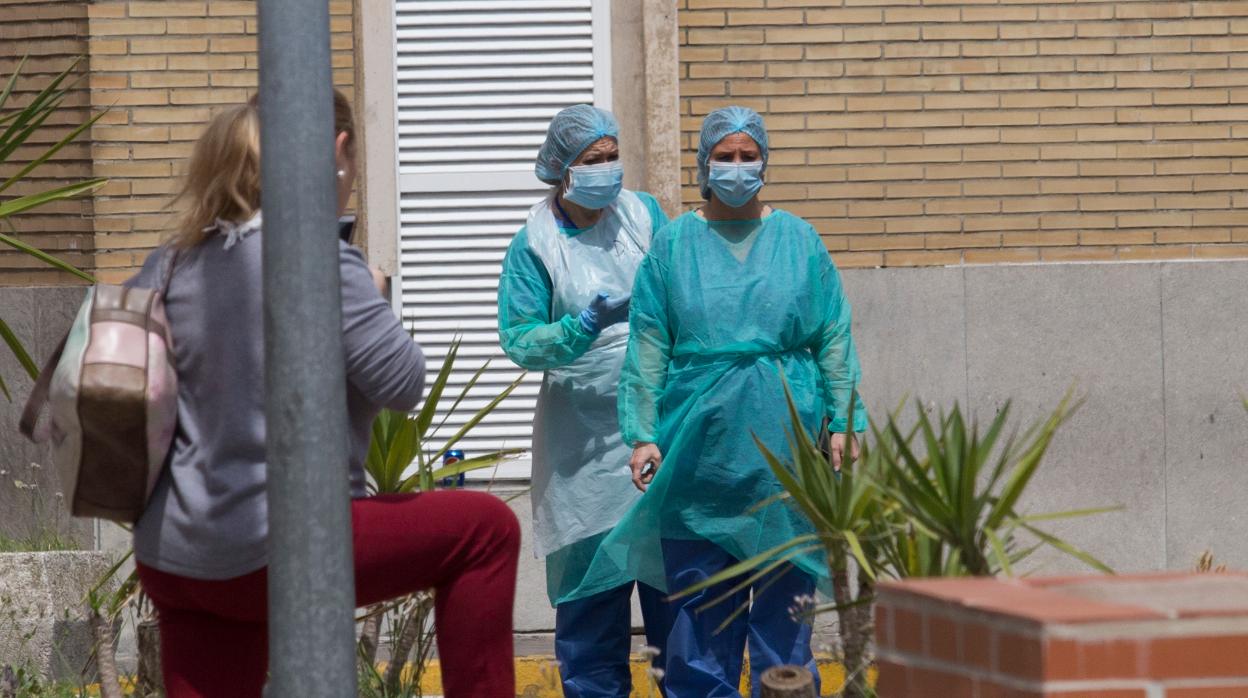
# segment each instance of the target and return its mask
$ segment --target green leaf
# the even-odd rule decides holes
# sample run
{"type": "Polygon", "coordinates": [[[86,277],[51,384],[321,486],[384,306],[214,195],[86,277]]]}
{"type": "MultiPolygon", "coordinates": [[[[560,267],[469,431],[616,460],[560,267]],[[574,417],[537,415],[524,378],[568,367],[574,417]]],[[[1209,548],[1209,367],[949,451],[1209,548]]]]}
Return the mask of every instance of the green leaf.
{"type": "Polygon", "coordinates": [[[1022,527],[1045,543],[1065,553],[1106,574],[1114,574],[1113,570],[1101,561],[1085,551],[1029,524],[1021,523],[1022,527]]]}
{"type": "Polygon", "coordinates": [[[774,558],[780,556],[791,549],[810,544],[819,540],[815,534],[804,534],[740,562],[730,566],[706,579],[670,595],[667,600],[674,600],[688,596],[721,583],[735,578],[752,570],[774,558]]]}
{"type": "Polygon", "coordinates": [[[84,601],[88,602],[92,609],[98,612],[101,607],[99,594],[102,590],[112,579],[117,572],[133,554],[133,547],[122,556],[99,578],[94,586],[88,591],[84,601]]]}
{"type": "Polygon", "coordinates": [[[1008,576],[1014,576],[1009,555],[1007,555],[1005,547],[998,535],[991,529],[985,529],[984,532],[991,544],[992,550],[1002,571],[1008,576]]]}
{"type": "Polygon", "coordinates": [[[844,530],[843,533],[856,560],[859,566],[860,571],[864,573],[873,581],[877,578],[874,569],[874,563],[868,558],[863,550],[858,538],[854,532],[850,530],[844,530]]]}
{"type": "Polygon", "coordinates": [[[487,360],[482,366],[470,379],[465,385],[450,408],[445,413],[443,418],[430,434],[430,437],[436,435],[456,411],[461,403],[466,399],[472,389],[478,382],[490,365],[491,361],[487,360]]]}
{"type": "Polygon", "coordinates": [[[0,233],[0,242],[41,260],[53,267],[74,275],[90,283],[95,283],[94,277],[78,269],[74,266],[24,242],[12,236],[0,233]]]}
{"type": "Polygon", "coordinates": [[[431,460],[435,461],[439,459],[466,435],[519,387],[527,374],[523,373],[497,396],[475,414],[432,456],[431,460]]]}
{"type": "Polygon", "coordinates": [[[485,455],[463,460],[437,469],[432,472],[432,477],[437,480],[456,476],[463,473],[494,467],[506,460],[524,452],[524,449],[507,449],[485,455]]]}
{"type": "Polygon", "coordinates": [[[53,202],[69,199],[96,190],[108,181],[103,178],[96,178],[87,181],[66,185],[49,190],[16,198],[0,203],[0,218],[4,218],[53,202]]]}
{"type": "Polygon", "coordinates": [[[1083,517],[1108,513],[1124,511],[1126,506],[1119,505],[1114,506],[1091,508],[1039,514],[1034,514],[1016,517],[1018,522],[1033,523],[1083,517]]]}
{"type": "MultiPolygon", "coordinates": [[[[734,620],[750,608],[750,603],[748,599],[736,609],[713,631],[713,634],[719,634],[732,625],[734,620]]],[[[776,575],[766,581],[753,591],[753,595],[760,595],[783,577],[776,575]]]]}
{"type": "Polygon", "coordinates": [[[0,192],[4,191],[18,181],[22,180],[35,169],[51,158],[58,152],[101,119],[108,112],[102,111],[67,134],[60,140],[0,185],[0,192]]]}
{"type": "MultiPolygon", "coordinates": [[[[29,56],[23,56],[19,61],[2,92],[0,90],[0,109],[3,109],[14,88],[20,74],[29,56]]],[[[10,116],[15,117],[17,112],[10,116]]]]}
{"type": "Polygon", "coordinates": [[[422,437],[428,432],[442,395],[453,369],[453,365],[458,353],[461,343],[460,339],[457,335],[450,345],[442,366],[426,398],[425,403],[416,418],[417,431],[422,437]]]}
{"type": "MultiPolygon", "coordinates": [[[[67,90],[61,88],[62,83],[83,59],[79,57],[33,97],[30,103],[17,111],[12,123],[0,137],[0,162],[5,161],[12,151],[21,145],[34,130],[28,126],[32,121],[41,124],[59,105],[67,90]]],[[[17,77],[16,72],[13,79],[17,77]]]]}
{"type": "Polygon", "coordinates": [[[39,372],[39,368],[31,358],[18,338],[8,325],[0,317],[0,338],[4,338],[3,339],[19,362],[26,371],[32,380],[37,380],[39,372]]]}
{"type": "Polygon", "coordinates": [[[814,545],[803,548],[790,550],[778,559],[767,564],[748,574],[744,574],[740,582],[708,601],[697,607],[694,612],[700,613],[728,600],[741,591],[751,588],[755,583],[779,567],[792,568],[790,560],[802,554],[819,550],[821,546],[814,545]]]}

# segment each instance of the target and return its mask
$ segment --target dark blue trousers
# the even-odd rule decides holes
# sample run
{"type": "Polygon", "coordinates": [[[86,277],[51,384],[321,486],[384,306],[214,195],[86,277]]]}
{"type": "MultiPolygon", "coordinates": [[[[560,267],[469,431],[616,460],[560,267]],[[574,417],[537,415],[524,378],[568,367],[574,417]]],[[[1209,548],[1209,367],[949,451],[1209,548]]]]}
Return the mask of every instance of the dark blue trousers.
{"type": "Polygon", "coordinates": [[[555,654],[560,667],[564,698],[628,698],[632,688],[629,664],[631,645],[631,596],[635,586],[638,591],[648,645],[661,650],[654,666],[663,667],[668,623],[668,604],[663,601],[663,593],[644,584],[631,583],[585,598],[556,605],[555,654]]]}
{"type": "MultiPolygon", "coordinates": [[[[717,604],[700,612],[696,609],[719,597],[738,584],[740,579],[725,582],[671,603],[672,625],[667,642],[665,688],[666,698],[738,698],[744,651],[749,644],[752,696],[761,696],[760,675],[768,668],[782,664],[806,666],[814,674],[818,691],[819,680],[811,645],[812,627],[807,623],[794,622],[789,612],[797,597],[815,594],[815,581],[810,575],[792,567],[778,577],[768,576],[717,604]],[[735,617],[724,630],[716,633],[716,629],[743,604],[749,604],[749,609],[735,617]]],[[[706,579],[738,562],[721,548],[705,540],[663,540],[663,547],[669,590],[674,593],[706,579]]]]}

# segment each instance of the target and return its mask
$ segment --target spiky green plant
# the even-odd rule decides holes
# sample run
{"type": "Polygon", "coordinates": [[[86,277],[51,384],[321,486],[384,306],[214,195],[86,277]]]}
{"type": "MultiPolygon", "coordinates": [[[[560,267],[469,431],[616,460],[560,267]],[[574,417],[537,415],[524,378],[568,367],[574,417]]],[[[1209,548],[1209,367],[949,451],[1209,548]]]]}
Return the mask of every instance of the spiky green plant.
{"type": "MultiPolygon", "coordinates": [[[[472,415],[457,431],[438,444],[438,436],[488,368],[489,361],[473,375],[435,426],[434,419],[443,399],[462,341],[458,338],[452,341],[442,366],[420,411],[414,415],[385,409],[373,423],[373,435],[365,465],[372,494],[384,494],[432,491],[439,481],[468,472],[495,467],[505,459],[520,453],[520,449],[501,450],[439,467],[441,458],[519,387],[523,374],[472,415]]],[[[393,613],[391,658],[384,675],[377,677],[377,690],[386,695],[420,695],[420,684],[433,647],[431,627],[433,600],[431,592],[417,592],[394,601],[372,607],[364,615],[359,647],[362,663],[372,666],[378,645],[381,619],[388,613],[393,613]],[[410,655],[413,659],[413,670],[405,678],[402,671],[410,655]]],[[[365,669],[362,674],[367,679],[377,672],[365,669]]]]}
{"type": "MultiPolygon", "coordinates": [[[[997,413],[983,437],[974,421],[968,426],[959,406],[933,420],[919,404],[916,426],[903,430],[896,414],[890,414],[882,428],[873,423],[858,460],[848,456],[840,473],[835,472],[805,427],[786,385],[791,427],[788,431],[791,462],[785,462],[756,438],[756,446],[785,490],[779,497],[797,507],[812,523],[815,530],[729,568],[675,595],[680,597],[732,580],[736,591],[787,568],[793,559],[821,548],[826,552],[833,588],[833,602],[808,608],[808,614],[838,612],[847,680],[843,695],[852,698],[870,695],[866,681],[875,583],[880,576],[892,578],[1013,574],[1014,565],[1046,544],[1103,572],[1112,571],[1095,557],[1038,527],[1041,522],[1113,511],[1114,507],[1029,515],[1018,514],[1017,506],[1039,468],[1057,430],[1078,406],[1067,396],[1048,417],[1000,444],[1010,413],[1008,405],[997,413]],[[1024,547],[1023,532],[1039,542],[1024,547]],[[851,572],[856,571],[856,585],[851,585],[851,572]],[[921,438],[922,451],[913,445],[921,438]]],[[[720,602],[731,594],[725,594],[707,604],[720,602]]]]}
{"type": "MultiPolygon", "coordinates": [[[[22,108],[6,109],[26,61],[23,57],[0,93],[0,167],[12,164],[16,152],[42,130],[50,117],[61,109],[66,98],[77,83],[69,78],[82,59],[74,60],[68,67],[54,78],[22,108]]],[[[92,192],[107,183],[105,178],[94,178],[0,201],[0,218],[13,234],[0,233],[0,243],[43,261],[51,266],[93,283],[93,278],[72,265],[18,239],[10,217],[54,202],[61,201],[92,192]]],[[[66,134],[28,162],[20,164],[15,173],[0,183],[0,197],[13,186],[29,178],[31,174],[98,121],[105,112],[100,112],[66,134]]],[[[39,369],[13,330],[0,317],[0,337],[33,381],[37,377],[39,369]]],[[[12,398],[8,387],[0,376],[0,391],[8,400],[12,398]]]]}
{"type": "Polygon", "coordinates": [[[934,423],[922,409],[918,409],[918,430],[925,450],[919,455],[891,418],[883,431],[872,428],[877,440],[890,433],[897,448],[880,450],[890,477],[883,489],[912,527],[941,542],[940,556],[930,562],[933,569],[941,569],[944,576],[987,576],[1003,573],[1013,575],[1013,566],[1039,547],[1047,545],[1104,573],[1113,573],[1108,566],[1090,554],[1038,527],[1043,522],[1110,512],[1120,507],[1093,508],[1042,514],[1021,515],[1016,509],[1039,469],[1059,427],[1075,412],[1079,405],[1068,394],[1050,414],[1020,434],[1014,434],[1000,442],[1011,412],[1008,402],[999,410],[981,438],[977,422],[968,424],[957,404],[934,423]],[[1022,547],[1019,533],[1023,531],[1038,542],[1030,547],[1022,547]]]}

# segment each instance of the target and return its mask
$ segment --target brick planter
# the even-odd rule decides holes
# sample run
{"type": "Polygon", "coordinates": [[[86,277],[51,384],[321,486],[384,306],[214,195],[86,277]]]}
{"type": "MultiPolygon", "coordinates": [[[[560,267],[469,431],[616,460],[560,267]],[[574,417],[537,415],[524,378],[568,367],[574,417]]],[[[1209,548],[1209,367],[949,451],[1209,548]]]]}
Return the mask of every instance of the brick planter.
{"type": "Polygon", "coordinates": [[[1164,574],[1156,575],[1008,580],[984,579],[930,580],[880,584],[876,613],[880,698],[1248,698],[1248,574],[1164,574]]]}

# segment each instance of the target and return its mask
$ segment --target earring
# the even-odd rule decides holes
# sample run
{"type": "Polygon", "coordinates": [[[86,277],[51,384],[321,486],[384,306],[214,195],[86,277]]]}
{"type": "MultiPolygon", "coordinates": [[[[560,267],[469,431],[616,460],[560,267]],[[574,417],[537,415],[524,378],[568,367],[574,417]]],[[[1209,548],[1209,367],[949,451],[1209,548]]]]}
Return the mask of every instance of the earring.
{"type": "Polygon", "coordinates": [[[336,174],[339,179],[341,179],[345,178],[346,172],[346,171],[342,169],[338,169],[336,174]]]}

